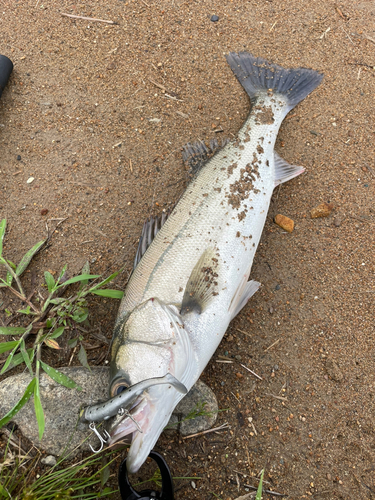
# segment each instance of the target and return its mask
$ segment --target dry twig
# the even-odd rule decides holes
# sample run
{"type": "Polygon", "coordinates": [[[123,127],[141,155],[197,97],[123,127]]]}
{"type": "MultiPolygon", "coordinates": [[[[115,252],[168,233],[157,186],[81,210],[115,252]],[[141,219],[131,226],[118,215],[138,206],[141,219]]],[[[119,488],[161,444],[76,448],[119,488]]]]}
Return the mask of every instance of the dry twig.
{"type": "Polygon", "coordinates": [[[240,363],[240,365],[248,371],[257,378],[262,381],[263,380],[262,377],[261,377],[254,372],[250,369],[244,365],[240,363]]]}
{"type": "Polygon", "coordinates": [[[93,22],[99,22],[106,23],[112,25],[119,24],[115,22],[110,20],[105,20],[96,18],[92,18],[88,17],[74,15],[66,13],[61,13],[61,15],[67,17],[75,19],[85,20],[93,22]]]}
{"type": "Polygon", "coordinates": [[[218,431],[223,430],[229,427],[229,423],[225,423],[221,425],[221,426],[203,431],[198,433],[193,434],[188,436],[182,437],[182,439],[190,439],[190,438],[202,435],[209,433],[218,431]]]}

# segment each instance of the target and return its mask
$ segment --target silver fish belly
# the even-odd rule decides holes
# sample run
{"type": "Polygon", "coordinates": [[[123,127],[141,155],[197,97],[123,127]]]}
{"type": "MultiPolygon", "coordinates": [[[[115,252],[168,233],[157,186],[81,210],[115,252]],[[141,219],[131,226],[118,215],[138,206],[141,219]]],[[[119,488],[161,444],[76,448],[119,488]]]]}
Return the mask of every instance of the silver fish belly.
{"type": "MultiPolygon", "coordinates": [[[[274,187],[302,173],[304,169],[287,163],[273,151],[279,128],[286,114],[320,83],[322,75],[310,69],[285,69],[244,52],[227,56],[228,63],[249,96],[252,104],[251,111],[236,140],[228,144],[214,155],[202,168],[187,188],[181,199],[154,239],[132,274],[120,307],[113,340],[111,370],[111,395],[121,380],[125,387],[146,379],[161,376],[169,372],[189,389],[196,382],[221,340],[230,322],[260,286],[258,282],[248,281],[254,257],[262,232],[274,187]]],[[[128,433],[134,433],[127,463],[128,469],[133,472],[140,467],[166,424],[175,406],[183,396],[174,389],[167,391],[158,385],[150,388],[143,394],[143,403],[132,415],[144,432],[139,433],[131,420],[125,419],[112,430],[112,443],[128,433]]]]}

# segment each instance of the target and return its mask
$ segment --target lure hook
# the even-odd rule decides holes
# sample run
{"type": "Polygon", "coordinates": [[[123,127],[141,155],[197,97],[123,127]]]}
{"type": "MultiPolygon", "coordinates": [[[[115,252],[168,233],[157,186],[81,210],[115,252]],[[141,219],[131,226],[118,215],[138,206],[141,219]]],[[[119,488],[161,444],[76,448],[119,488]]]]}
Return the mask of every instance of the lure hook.
{"type": "Polygon", "coordinates": [[[96,429],[94,421],[93,423],[92,421],[89,425],[90,430],[94,432],[100,441],[101,445],[99,449],[95,451],[91,445],[89,445],[93,453],[98,453],[103,450],[104,444],[105,444],[109,441],[108,440],[110,437],[109,433],[105,430],[103,431],[104,435],[104,437],[103,438],[97,429],[96,429]]]}

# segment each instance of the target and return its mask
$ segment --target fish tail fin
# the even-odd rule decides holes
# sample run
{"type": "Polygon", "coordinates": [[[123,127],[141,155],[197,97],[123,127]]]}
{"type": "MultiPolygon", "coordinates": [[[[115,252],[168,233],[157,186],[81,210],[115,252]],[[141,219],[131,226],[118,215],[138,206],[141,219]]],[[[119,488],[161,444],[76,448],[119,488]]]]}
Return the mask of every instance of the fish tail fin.
{"type": "Polygon", "coordinates": [[[287,113],[292,109],[319,85],[324,75],[312,69],[303,68],[289,69],[270,63],[264,59],[259,57],[258,58],[246,52],[229,53],[226,57],[228,63],[237,78],[248,94],[253,105],[261,95],[266,93],[270,93],[282,95],[286,101],[287,113]]]}

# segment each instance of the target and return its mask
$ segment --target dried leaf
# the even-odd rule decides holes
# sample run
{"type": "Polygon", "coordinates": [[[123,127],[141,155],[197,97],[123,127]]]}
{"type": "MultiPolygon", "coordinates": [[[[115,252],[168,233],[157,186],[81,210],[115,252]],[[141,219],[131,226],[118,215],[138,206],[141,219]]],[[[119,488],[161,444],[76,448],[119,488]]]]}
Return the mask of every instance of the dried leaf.
{"type": "Polygon", "coordinates": [[[44,343],[49,347],[57,350],[61,349],[61,348],[57,342],[57,341],[54,340],[49,338],[49,339],[44,340],[44,343]]]}
{"type": "Polygon", "coordinates": [[[80,350],[78,354],[78,358],[81,364],[89,370],[91,371],[91,370],[88,364],[87,358],[87,354],[82,344],[81,345],[80,350]]]}

